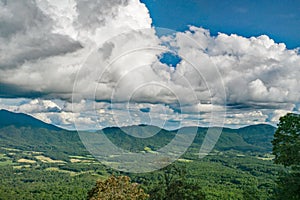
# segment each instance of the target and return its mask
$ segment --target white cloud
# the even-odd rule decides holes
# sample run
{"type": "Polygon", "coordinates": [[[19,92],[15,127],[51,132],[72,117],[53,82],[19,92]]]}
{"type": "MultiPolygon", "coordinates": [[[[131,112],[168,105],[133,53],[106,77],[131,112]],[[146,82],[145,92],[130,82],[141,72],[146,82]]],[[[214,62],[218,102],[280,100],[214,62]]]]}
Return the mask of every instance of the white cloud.
{"type": "MultiPolygon", "coordinates": [[[[71,0],[41,0],[19,1],[0,1],[0,96],[41,98],[16,105],[1,102],[1,107],[20,112],[30,113],[48,122],[70,127],[72,123],[72,118],[76,118],[81,126],[87,127],[92,124],[100,124],[100,126],[109,126],[116,123],[114,117],[118,116],[121,125],[143,123],[151,118],[162,126],[161,121],[180,121],[188,119],[182,123],[189,125],[194,124],[200,119],[195,119],[197,113],[201,113],[201,122],[209,123],[211,112],[224,113],[226,104],[232,106],[241,106],[241,113],[236,113],[233,108],[227,107],[229,114],[225,124],[238,124],[277,121],[278,116],[294,109],[299,109],[296,104],[300,103],[300,69],[300,56],[297,49],[288,50],[283,43],[278,44],[265,35],[247,38],[233,34],[229,35],[220,33],[216,36],[211,36],[208,30],[192,26],[188,30],[159,38],[151,26],[152,21],[145,5],[136,0],[85,0],[81,1],[71,0]],[[168,50],[176,52],[183,59],[175,68],[159,62],[159,56],[168,50]],[[152,112],[140,112],[143,107],[149,108],[152,112]],[[132,119],[128,118],[127,109],[132,112],[132,119]],[[115,102],[113,110],[107,101],[115,102]],[[130,102],[131,108],[126,108],[126,102],[130,102]],[[59,103],[54,99],[63,99],[59,103]],[[72,94],[74,101],[71,105],[72,94]],[[242,107],[253,110],[246,110],[242,107]]],[[[222,116],[215,121],[222,125],[222,116]]]]}
{"type": "Polygon", "coordinates": [[[227,113],[227,117],[225,121],[225,124],[230,125],[235,125],[239,126],[253,124],[267,123],[268,115],[263,112],[265,111],[259,110],[232,110],[234,111],[230,111],[227,113]]]}
{"type": "Polygon", "coordinates": [[[18,0],[16,1],[6,1],[5,5],[3,2],[0,4],[1,10],[4,10],[3,15],[0,21],[1,26],[0,35],[1,48],[0,49],[0,68],[2,69],[15,68],[22,64],[31,60],[36,60],[67,53],[75,51],[81,47],[80,43],[65,35],[52,33],[53,21],[38,8],[34,1],[22,1],[18,0]]]}
{"type": "Polygon", "coordinates": [[[113,104],[106,102],[82,101],[75,104],[59,100],[23,99],[1,99],[0,104],[0,108],[9,110],[15,112],[24,112],[33,116],[45,122],[54,124],[61,127],[69,129],[97,129],[115,126],[125,126],[143,124],[150,124],[169,129],[176,129],[185,126],[208,126],[212,124],[217,125],[224,125],[228,127],[238,127],[251,124],[270,123],[274,125],[278,123],[279,118],[287,113],[299,109],[291,104],[282,105],[280,109],[276,109],[277,105],[273,108],[247,108],[227,108],[225,120],[224,117],[225,107],[219,106],[215,106],[208,104],[201,104],[194,106],[184,107],[183,110],[187,112],[177,112],[168,105],[143,103],[130,103],[132,104],[117,103],[113,104]],[[212,109],[215,114],[212,119],[212,109]],[[200,114],[194,110],[199,109],[200,114]]]}
{"type": "MultiPolygon", "coordinates": [[[[181,49],[179,51],[182,56],[188,57],[193,61],[198,68],[205,76],[207,84],[216,87],[217,83],[209,71],[213,68],[209,62],[205,64],[204,60],[209,59],[220,72],[226,88],[227,103],[232,104],[251,104],[267,102],[287,102],[294,103],[300,101],[300,91],[298,86],[300,72],[299,68],[300,64],[300,57],[297,49],[293,50],[288,50],[283,43],[277,44],[267,36],[263,36],[247,38],[235,35],[228,35],[221,33],[216,37],[210,36],[208,31],[201,28],[192,27],[185,34],[199,43],[198,48],[187,42],[182,33],[178,33],[176,45],[181,49]],[[195,50],[202,53],[195,54],[195,50]]],[[[191,69],[181,64],[178,68],[186,73],[191,69]]],[[[200,79],[192,72],[188,80],[195,80],[200,79]]]]}
{"type": "Polygon", "coordinates": [[[50,100],[43,100],[35,99],[25,104],[23,104],[17,107],[17,112],[29,113],[33,114],[31,113],[49,112],[60,112],[61,110],[61,108],[54,102],[50,100]]]}
{"type": "MultiPolygon", "coordinates": [[[[0,28],[0,40],[1,44],[0,51],[0,83],[5,86],[2,92],[4,96],[21,96],[31,94],[61,98],[71,98],[73,86],[76,74],[92,51],[112,37],[131,30],[147,28],[151,28],[151,20],[146,7],[137,0],[123,1],[110,1],[106,0],[98,1],[63,1],[15,1],[1,4],[0,8],[7,17],[2,19],[3,28],[0,28]],[[16,27],[8,32],[7,27],[11,28],[16,27]],[[13,90],[9,88],[19,88],[13,90]]],[[[84,71],[88,73],[96,66],[92,66],[84,71]]],[[[130,43],[134,46],[134,41],[130,43]]]]}
{"type": "Polygon", "coordinates": [[[280,118],[281,117],[285,115],[286,115],[286,114],[291,112],[291,110],[282,110],[278,109],[280,110],[274,110],[270,116],[271,116],[270,122],[271,121],[273,123],[278,123],[280,118]]]}
{"type": "MultiPolygon", "coordinates": [[[[7,44],[2,47],[2,58],[0,82],[6,86],[16,87],[23,92],[19,95],[23,95],[29,92],[48,97],[70,99],[73,91],[73,84],[76,80],[75,96],[79,101],[83,98],[102,100],[109,100],[113,97],[115,101],[120,102],[130,100],[140,102],[152,102],[173,103],[180,99],[181,103],[198,104],[197,99],[206,102],[213,102],[213,104],[252,104],[268,102],[287,102],[294,103],[300,101],[299,80],[299,71],[300,57],[296,50],[287,50],[284,44],[277,44],[267,36],[263,36],[247,38],[235,35],[228,35],[221,33],[217,37],[210,36],[209,31],[201,28],[193,27],[183,33],[177,33],[172,37],[163,37],[163,41],[178,49],[178,54],[184,59],[173,69],[159,62],[157,56],[166,50],[166,47],[159,45],[161,42],[150,27],[151,21],[148,11],[144,5],[135,0],[123,1],[87,1],[59,1],[30,1],[24,11],[18,14],[14,14],[24,2],[15,2],[0,6],[5,16],[4,21],[9,27],[15,25],[15,29],[10,32],[15,37],[2,36],[2,40],[9,38],[7,44]],[[22,23],[22,18],[28,22],[26,26],[22,23]],[[15,67],[6,68],[14,63],[15,67]],[[138,30],[144,28],[150,28],[144,31],[138,30]],[[46,38],[46,42],[38,40],[46,38]],[[222,90],[226,87],[226,93],[222,90]],[[227,98],[225,103],[225,93],[227,98]]],[[[9,95],[13,95],[12,91],[3,89],[9,95]]]]}

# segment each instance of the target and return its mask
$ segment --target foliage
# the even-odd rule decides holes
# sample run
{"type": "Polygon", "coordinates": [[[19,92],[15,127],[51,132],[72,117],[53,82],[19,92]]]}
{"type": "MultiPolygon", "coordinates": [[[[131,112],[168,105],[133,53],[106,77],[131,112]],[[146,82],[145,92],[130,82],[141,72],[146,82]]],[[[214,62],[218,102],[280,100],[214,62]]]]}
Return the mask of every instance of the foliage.
{"type": "MultiPolygon", "coordinates": [[[[133,182],[139,183],[146,193],[150,194],[152,199],[162,199],[165,194],[165,177],[164,173],[168,171],[176,188],[187,193],[185,195],[195,196],[194,193],[203,192],[207,200],[228,199],[242,199],[247,200],[251,197],[264,200],[269,199],[275,186],[274,181],[277,173],[281,167],[276,165],[271,161],[258,159],[257,155],[246,154],[239,156],[242,153],[238,151],[226,151],[224,152],[211,152],[215,155],[210,155],[200,160],[195,157],[191,157],[191,162],[176,162],[172,164],[173,169],[167,168],[150,173],[142,174],[120,174],[130,176],[133,182]],[[183,187],[185,185],[191,185],[197,187],[183,187]],[[162,198],[153,198],[158,197],[160,192],[162,198]]],[[[17,151],[17,149],[6,150],[0,148],[0,156],[4,162],[0,162],[0,175],[1,179],[0,190],[0,199],[8,200],[13,199],[86,199],[87,192],[92,189],[97,179],[105,179],[112,174],[118,174],[114,170],[104,166],[94,160],[89,156],[71,156],[71,158],[76,158],[85,162],[48,163],[44,163],[34,157],[41,154],[24,151],[17,151]],[[31,164],[17,162],[20,158],[24,158],[37,161],[31,164]]],[[[172,195],[172,190],[168,190],[168,194],[172,195]]],[[[268,159],[268,154],[264,156],[268,159]]]]}
{"type": "MultiPolygon", "coordinates": [[[[245,152],[250,151],[261,152],[268,153],[272,151],[272,146],[271,141],[273,137],[275,129],[273,126],[267,125],[255,125],[237,129],[223,128],[222,133],[215,147],[215,149],[223,151],[233,149],[245,152]]],[[[135,137],[126,133],[130,132],[139,135],[136,133],[139,129],[145,135],[149,135],[153,132],[154,126],[130,126],[132,127],[118,128],[107,128],[103,130],[106,136],[117,146],[124,149],[134,152],[138,152],[143,151],[145,147],[149,147],[153,150],[157,150],[162,147],[169,143],[176,135],[176,131],[169,131],[162,129],[156,132],[158,133],[152,137],[143,138],[135,137]]],[[[194,142],[192,145],[195,148],[199,148],[203,141],[205,135],[208,129],[199,127],[194,142]]]]}
{"type": "MultiPolygon", "coordinates": [[[[168,168],[150,173],[144,174],[119,174],[128,176],[149,194],[151,199],[198,199],[204,197],[208,200],[225,199],[239,199],[243,200],[256,199],[266,200],[271,198],[275,185],[275,179],[278,172],[282,167],[273,163],[269,154],[271,150],[270,145],[274,127],[266,125],[259,125],[236,129],[224,128],[221,136],[213,151],[203,159],[199,159],[199,148],[208,129],[200,127],[194,142],[189,149],[182,157],[181,161],[176,162],[168,168]]],[[[20,123],[0,126],[0,175],[1,179],[0,190],[0,199],[86,199],[88,191],[92,189],[97,179],[106,179],[109,175],[119,173],[112,169],[104,166],[91,157],[81,142],[77,132],[61,130],[54,130],[36,121],[25,127],[20,123]],[[40,155],[59,162],[46,162],[39,159],[40,155]],[[18,161],[22,159],[32,160],[32,163],[23,163],[18,161]]],[[[177,132],[162,130],[152,137],[148,138],[131,137],[118,128],[107,128],[104,133],[119,147],[133,151],[149,153],[158,149],[171,141],[177,132]]],[[[141,129],[146,132],[141,133],[148,135],[158,128],[145,126],[139,127],[128,127],[128,131],[138,135],[141,129]]],[[[16,121],[23,121],[22,117],[16,121]]],[[[299,183],[298,178],[293,181],[299,183]]]]}
{"type": "Polygon", "coordinates": [[[290,113],[280,118],[280,121],[278,125],[278,129],[276,131],[274,135],[274,140],[272,141],[273,147],[273,153],[275,156],[275,163],[279,164],[283,164],[284,166],[299,165],[300,161],[300,115],[290,113]]]}
{"type": "Polygon", "coordinates": [[[140,188],[138,184],[130,182],[130,178],[127,176],[120,176],[118,177],[112,176],[107,179],[108,180],[103,181],[101,180],[97,181],[96,185],[93,189],[88,192],[88,199],[91,200],[142,200],[147,199],[149,195],[148,195],[140,188]]]}
{"type": "Polygon", "coordinates": [[[171,165],[162,170],[163,171],[162,176],[159,183],[150,192],[150,199],[163,200],[171,200],[175,199],[188,200],[199,199],[197,200],[205,199],[205,195],[201,189],[201,188],[196,182],[188,181],[186,176],[187,172],[185,167],[181,167],[176,165],[171,165]]]}
{"type": "Polygon", "coordinates": [[[0,190],[0,199],[6,200],[21,199],[27,200],[50,199],[56,199],[65,200],[72,199],[77,200],[85,199],[88,191],[92,186],[98,177],[92,176],[94,175],[88,173],[76,176],[72,176],[68,173],[56,171],[50,171],[24,167],[20,169],[14,169],[13,166],[0,166],[0,175],[1,179],[0,190]]]}
{"type": "Polygon", "coordinates": [[[280,173],[280,175],[277,182],[278,186],[277,191],[275,195],[277,199],[288,199],[293,200],[300,199],[300,115],[290,113],[280,118],[280,121],[278,125],[278,128],[274,136],[274,140],[272,141],[273,147],[273,153],[275,156],[275,163],[284,165],[286,167],[284,171],[280,173]]]}
{"type": "Polygon", "coordinates": [[[275,195],[276,199],[281,200],[281,199],[298,200],[300,199],[300,169],[295,169],[295,166],[294,168],[288,171],[281,172],[281,173],[278,180],[277,181],[278,186],[275,195]]]}
{"type": "Polygon", "coordinates": [[[23,127],[8,126],[6,127],[0,128],[0,146],[5,147],[13,148],[17,148],[21,150],[30,151],[37,151],[44,152],[48,156],[54,159],[63,160],[68,159],[68,155],[85,155],[89,153],[84,147],[77,133],[77,132],[68,131],[62,130],[56,131],[43,128],[23,127]]]}

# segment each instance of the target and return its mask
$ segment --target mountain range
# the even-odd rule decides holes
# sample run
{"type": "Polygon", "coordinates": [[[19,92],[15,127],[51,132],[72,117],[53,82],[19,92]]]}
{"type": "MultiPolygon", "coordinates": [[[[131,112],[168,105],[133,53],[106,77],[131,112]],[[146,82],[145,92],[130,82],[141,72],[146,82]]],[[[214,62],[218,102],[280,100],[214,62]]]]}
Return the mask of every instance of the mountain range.
{"type": "MultiPolygon", "coordinates": [[[[85,148],[81,141],[77,131],[68,131],[50,124],[45,123],[29,115],[21,113],[15,113],[5,110],[0,110],[0,147],[13,148],[24,150],[37,151],[45,152],[48,156],[58,158],[63,160],[68,158],[69,155],[85,155],[89,153],[85,148]]],[[[165,130],[153,126],[142,125],[138,126],[105,128],[101,131],[116,145],[123,148],[132,151],[140,151],[147,147],[155,150],[167,144],[175,137],[177,130],[171,131],[165,130]],[[145,138],[137,137],[141,132],[149,135],[154,131],[158,132],[154,136],[145,138]],[[134,133],[129,135],[128,133],[134,133]]],[[[232,150],[230,149],[246,152],[257,152],[268,153],[272,151],[272,146],[271,142],[276,128],[270,125],[262,124],[257,125],[252,125],[237,129],[223,128],[222,133],[215,147],[217,151],[232,150]]],[[[198,131],[191,148],[199,148],[202,143],[208,128],[202,127],[198,127],[198,131]]]]}

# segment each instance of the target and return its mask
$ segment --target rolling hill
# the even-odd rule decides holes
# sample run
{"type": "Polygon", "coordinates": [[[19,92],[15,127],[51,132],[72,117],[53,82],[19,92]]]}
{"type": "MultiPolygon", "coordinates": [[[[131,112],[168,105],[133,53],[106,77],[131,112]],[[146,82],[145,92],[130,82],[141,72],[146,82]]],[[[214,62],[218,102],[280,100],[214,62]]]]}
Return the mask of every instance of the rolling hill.
{"type": "MultiPolygon", "coordinates": [[[[45,123],[25,114],[17,114],[2,110],[0,121],[0,175],[1,179],[0,190],[0,199],[86,199],[86,194],[93,186],[97,180],[105,178],[109,175],[122,173],[115,170],[94,158],[84,147],[77,132],[64,130],[45,123]]],[[[200,185],[209,199],[250,199],[243,196],[249,190],[251,195],[255,194],[261,197],[255,199],[269,199],[275,187],[275,180],[280,168],[273,163],[270,153],[272,140],[275,128],[268,125],[256,125],[235,129],[224,128],[215,148],[209,155],[202,159],[197,156],[207,130],[207,128],[198,128],[197,134],[189,150],[177,161],[172,164],[185,170],[189,173],[188,180],[200,185]]],[[[115,145],[131,151],[145,151],[145,154],[152,153],[172,140],[178,131],[169,131],[153,126],[140,125],[140,126],[106,128],[102,131],[115,145]]],[[[136,182],[141,184],[151,193],[153,184],[161,185],[159,181],[162,170],[143,174],[127,174],[136,182]]],[[[95,133],[85,132],[89,134],[103,134],[99,131],[95,133]]]]}
{"type": "MultiPolygon", "coordinates": [[[[272,151],[272,146],[271,142],[276,128],[270,125],[262,124],[257,125],[253,125],[237,129],[223,128],[219,139],[215,146],[215,149],[221,151],[233,149],[238,151],[257,152],[268,153],[272,151]]],[[[128,126],[130,127],[117,128],[119,127],[109,128],[105,128],[103,131],[106,135],[111,141],[118,146],[131,151],[140,151],[147,147],[156,150],[162,147],[170,142],[175,136],[178,130],[170,131],[151,126],[128,126]],[[151,135],[154,129],[158,129],[157,134],[151,137],[146,138],[134,137],[140,135],[151,135]],[[137,132],[141,132],[138,135],[137,132]]],[[[191,146],[195,148],[200,148],[208,129],[204,127],[198,127],[197,134],[192,145],[191,146]]]]}
{"type": "Polygon", "coordinates": [[[50,124],[45,123],[35,118],[25,114],[21,113],[15,113],[5,110],[0,110],[0,147],[13,148],[28,151],[38,151],[46,153],[50,157],[63,160],[68,159],[68,155],[77,155],[88,154],[80,140],[77,132],[65,130],[50,124]]]}
{"type": "MultiPolygon", "coordinates": [[[[77,131],[69,131],[62,129],[50,124],[47,124],[28,115],[19,113],[14,113],[4,110],[0,110],[0,145],[3,147],[46,152],[49,156],[61,159],[66,159],[70,155],[85,155],[88,153],[81,141],[77,131]]],[[[112,142],[118,146],[131,151],[140,151],[147,147],[155,150],[169,143],[175,136],[177,131],[169,131],[152,126],[143,126],[132,126],[120,128],[116,127],[112,128],[105,128],[103,131],[112,142]],[[144,135],[148,136],[154,131],[158,132],[154,136],[145,138],[140,137],[144,135]],[[132,135],[127,134],[129,131],[132,135]]],[[[221,151],[233,149],[238,151],[257,152],[263,152],[267,153],[271,151],[271,142],[276,127],[260,124],[237,129],[224,128],[220,137],[214,149],[221,151]]],[[[197,134],[191,147],[199,148],[203,141],[207,128],[198,128],[197,134]]]]}

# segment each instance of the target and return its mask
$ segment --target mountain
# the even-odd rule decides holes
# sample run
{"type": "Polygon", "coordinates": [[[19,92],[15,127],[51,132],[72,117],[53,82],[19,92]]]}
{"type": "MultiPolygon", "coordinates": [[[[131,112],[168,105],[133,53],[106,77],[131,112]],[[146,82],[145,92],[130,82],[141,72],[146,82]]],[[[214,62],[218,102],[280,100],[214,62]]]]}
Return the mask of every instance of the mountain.
{"type": "Polygon", "coordinates": [[[271,152],[272,150],[272,144],[271,142],[273,139],[274,134],[276,130],[276,128],[270,125],[264,124],[260,124],[256,125],[252,125],[236,129],[224,128],[216,146],[219,150],[223,150],[234,149],[239,151],[260,152],[271,152]]]}
{"type": "MultiPolygon", "coordinates": [[[[270,125],[264,124],[260,124],[258,125],[252,125],[245,127],[237,129],[225,128],[222,129],[222,132],[215,146],[215,149],[220,151],[233,149],[238,151],[261,152],[267,153],[272,151],[272,146],[271,142],[273,138],[276,128],[270,125]]],[[[146,147],[150,147],[151,149],[156,150],[162,147],[167,144],[175,137],[178,130],[170,131],[151,126],[131,126],[119,128],[117,127],[111,128],[106,128],[102,130],[110,140],[116,145],[125,149],[138,152],[142,150],[146,147]],[[156,133],[153,137],[142,138],[143,136],[147,136],[152,134],[156,133]]],[[[194,129],[198,128],[196,136],[192,145],[191,144],[192,148],[199,149],[203,142],[204,138],[207,133],[208,128],[204,127],[185,127],[184,129],[192,128],[194,129]]],[[[214,129],[220,129],[215,127],[214,129]]]]}
{"type": "Polygon", "coordinates": [[[26,114],[20,113],[15,113],[5,110],[1,109],[3,110],[0,110],[0,128],[3,127],[9,126],[22,127],[42,128],[44,128],[50,130],[55,130],[57,131],[62,130],[62,129],[53,125],[45,123],[33,117],[26,114]]]}
{"type": "Polygon", "coordinates": [[[276,128],[273,126],[266,124],[258,124],[260,125],[245,126],[247,127],[239,128],[237,131],[237,133],[243,137],[244,141],[251,145],[259,147],[263,149],[267,149],[271,151],[272,147],[272,143],[271,142],[273,139],[276,128]]]}
{"type": "MultiPolygon", "coordinates": [[[[14,113],[4,110],[0,110],[0,146],[3,147],[45,152],[48,156],[62,160],[67,159],[69,155],[86,155],[88,153],[81,141],[77,131],[68,131],[43,122],[25,114],[18,113],[14,113]]],[[[169,143],[176,135],[177,131],[169,131],[153,126],[142,125],[137,126],[106,128],[101,131],[116,145],[122,148],[137,152],[142,151],[147,147],[156,150],[169,143]]],[[[260,152],[267,153],[272,150],[272,146],[271,142],[276,128],[272,126],[262,124],[249,126],[237,129],[223,128],[222,133],[215,147],[216,150],[222,151],[231,149],[244,152],[260,152]]],[[[208,129],[209,128],[199,127],[195,138],[191,148],[198,149],[201,145],[208,129]]],[[[182,129],[188,130],[188,127],[182,129]]]]}
{"type": "Polygon", "coordinates": [[[53,158],[64,160],[68,159],[68,155],[84,155],[88,154],[87,150],[84,147],[76,131],[68,131],[55,126],[50,124],[45,123],[35,118],[25,114],[21,113],[15,113],[5,110],[0,110],[0,147],[10,148],[23,150],[28,151],[36,151],[43,152],[47,155],[53,158]]]}

